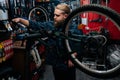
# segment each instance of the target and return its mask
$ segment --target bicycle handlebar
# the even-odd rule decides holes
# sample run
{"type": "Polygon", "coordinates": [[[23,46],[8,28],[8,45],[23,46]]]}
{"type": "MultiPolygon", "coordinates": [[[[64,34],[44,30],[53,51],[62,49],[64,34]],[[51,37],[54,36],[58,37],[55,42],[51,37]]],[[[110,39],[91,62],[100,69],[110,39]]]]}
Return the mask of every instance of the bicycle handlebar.
{"type": "MultiPolygon", "coordinates": [[[[44,29],[42,29],[37,31],[31,30],[30,30],[27,32],[20,34],[18,34],[18,39],[25,39],[30,40],[28,39],[35,40],[40,39],[40,43],[42,41],[43,44],[43,41],[49,38],[49,37],[54,38],[58,38],[58,37],[69,40],[77,42],[82,42],[80,41],[88,42],[89,39],[96,39],[96,42],[98,40],[102,40],[102,43],[104,43],[103,39],[105,38],[101,37],[101,39],[98,39],[97,36],[89,35],[91,34],[87,35],[83,35],[75,34],[71,33],[73,34],[69,33],[68,36],[63,33],[65,32],[54,31],[50,30],[48,31],[44,29]]],[[[19,27],[16,28],[20,27],[24,27],[24,25],[14,22],[11,22],[19,27]]]]}
{"type": "Polygon", "coordinates": [[[33,34],[29,34],[24,37],[26,39],[30,39],[33,38],[31,39],[36,38],[40,38],[41,34],[39,33],[35,33],[33,34]]]}

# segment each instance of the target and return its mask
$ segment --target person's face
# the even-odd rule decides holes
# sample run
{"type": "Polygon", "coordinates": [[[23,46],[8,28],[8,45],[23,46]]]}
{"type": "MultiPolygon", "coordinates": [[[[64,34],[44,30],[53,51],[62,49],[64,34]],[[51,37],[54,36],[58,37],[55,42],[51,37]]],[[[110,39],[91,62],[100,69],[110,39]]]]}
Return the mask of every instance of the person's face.
{"type": "Polygon", "coordinates": [[[58,9],[55,9],[54,14],[54,23],[55,27],[57,27],[61,25],[61,23],[62,25],[64,21],[67,17],[67,14],[66,14],[62,11],[58,9]]]}

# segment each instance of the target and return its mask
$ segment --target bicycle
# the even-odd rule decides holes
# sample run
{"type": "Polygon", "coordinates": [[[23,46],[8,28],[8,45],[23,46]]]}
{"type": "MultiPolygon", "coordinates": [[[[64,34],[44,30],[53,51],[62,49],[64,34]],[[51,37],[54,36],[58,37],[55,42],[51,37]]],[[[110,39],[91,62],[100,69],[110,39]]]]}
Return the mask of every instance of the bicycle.
{"type": "MultiPolygon", "coordinates": [[[[35,35],[37,39],[41,37],[49,37],[47,38],[54,36],[60,37],[64,39],[65,39],[66,48],[68,51],[67,55],[71,57],[70,58],[77,68],[89,75],[96,77],[103,78],[108,78],[116,76],[120,69],[119,60],[120,62],[119,52],[120,54],[120,41],[119,37],[120,31],[120,22],[119,24],[120,17],[118,13],[117,13],[113,10],[103,6],[99,5],[92,4],[90,5],[86,5],[78,8],[72,11],[72,12],[65,21],[64,26],[64,28],[62,32],[47,31],[43,29],[39,31],[35,35]],[[78,25],[75,27],[73,27],[83,32],[83,34],[78,34],[77,32],[73,32],[71,29],[70,25],[75,23],[74,19],[79,18],[86,13],[88,14],[94,12],[92,13],[101,15],[102,21],[103,22],[99,22],[98,21],[99,25],[94,25],[89,19],[88,22],[89,25],[86,25],[80,22],[77,22],[78,25]],[[117,30],[114,32],[112,31],[110,26],[106,25],[108,24],[108,22],[112,23],[113,27],[111,28],[117,30]],[[73,53],[77,53],[77,55],[73,55],[73,53]],[[116,38],[114,35],[115,33],[117,36],[116,38]],[[92,26],[91,28],[88,26],[92,26]]],[[[40,42],[45,43],[43,40],[40,40],[40,42]]]]}

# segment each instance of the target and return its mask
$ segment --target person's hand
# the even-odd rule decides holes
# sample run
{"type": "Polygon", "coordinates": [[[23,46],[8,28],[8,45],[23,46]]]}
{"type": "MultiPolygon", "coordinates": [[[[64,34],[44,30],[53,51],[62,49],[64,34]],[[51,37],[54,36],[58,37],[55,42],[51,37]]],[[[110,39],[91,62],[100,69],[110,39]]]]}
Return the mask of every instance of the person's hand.
{"type": "Polygon", "coordinates": [[[68,67],[73,67],[74,65],[71,60],[68,60],[68,67]]]}
{"type": "Polygon", "coordinates": [[[14,22],[19,23],[21,19],[22,18],[15,18],[11,20],[14,22]]]}
{"type": "Polygon", "coordinates": [[[26,27],[29,26],[29,21],[27,19],[19,18],[16,18],[12,19],[13,22],[20,23],[26,26],[26,27]]]}
{"type": "MultiPolygon", "coordinates": [[[[71,60],[68,60],[68,67],[73,67],[74,65],[71,60]]],[[[72,54],[75,56],[77,56],[77,53],[75,52],[72,54]]]]}

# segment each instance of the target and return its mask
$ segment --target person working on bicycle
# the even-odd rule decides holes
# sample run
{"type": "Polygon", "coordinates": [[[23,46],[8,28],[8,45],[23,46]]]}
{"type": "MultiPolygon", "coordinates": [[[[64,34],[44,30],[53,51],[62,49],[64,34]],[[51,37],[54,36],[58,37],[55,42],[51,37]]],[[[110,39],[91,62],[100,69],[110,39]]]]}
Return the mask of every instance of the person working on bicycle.
{"type": "MultiPolygon", "coordinates": [[[[64,40],[60,39],[62,38],[57,37],[57,38],[53,40],[51,39],[50,38],[50,42],[49,42],[51,46],[51,47],[48,52],[49,52],[48,60],[51,65],[52,63],[53,68],[53,72],[54,74],[55,80],[75,80],[75,68],[73,64],[65,55],[67,52],[67,51],[64,45],[64,40]]],[[[62,29],[63,24],[66,18],[67,18],[71,11],[70,7],[66,4],[62,3],[60,4],[59,4],[55,7],[54,14],[54,21],[44,22],[38,22],[30,20],[28,20],[21,18],[14,18],[12,21],[26,25],[26,27],[27,27],[37,30],[42,28],[43,29],[48,30],[61,31],[62,29]]]]}

